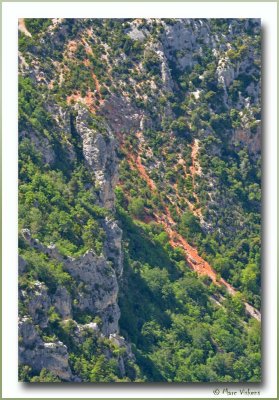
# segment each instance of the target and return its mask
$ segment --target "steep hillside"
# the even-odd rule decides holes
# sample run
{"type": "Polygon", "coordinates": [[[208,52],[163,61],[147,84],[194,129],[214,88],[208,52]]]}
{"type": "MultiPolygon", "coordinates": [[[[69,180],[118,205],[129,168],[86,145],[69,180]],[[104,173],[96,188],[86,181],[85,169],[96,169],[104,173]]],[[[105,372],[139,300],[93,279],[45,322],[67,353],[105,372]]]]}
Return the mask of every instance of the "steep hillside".
{"type": "Polygon", "coordinates": [[[241,381],[258,382],[261,378],[260,330],[261,196],[260,21],[251,19],[19,19],[19,380],[30,382],[74,381],[79,382],[174,382],[241,381]]]}

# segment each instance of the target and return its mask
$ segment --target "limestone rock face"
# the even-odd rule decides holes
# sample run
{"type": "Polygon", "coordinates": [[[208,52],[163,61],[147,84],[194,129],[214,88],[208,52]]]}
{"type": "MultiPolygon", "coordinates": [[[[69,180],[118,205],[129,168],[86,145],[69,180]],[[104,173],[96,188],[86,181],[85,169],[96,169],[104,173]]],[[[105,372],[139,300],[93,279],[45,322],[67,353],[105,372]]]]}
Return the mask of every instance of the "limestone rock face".
{"type": "Polygon", "coordinates": [[[102,315],[103,325],[102,329],[104,334],[107,335],[112,332],[118,332],[118,320],[120,316],[119,308],[117,304],[118,287],[118,283],[115,271],[106,260],[103,256],[96,256],[93,252],[89,251],[84,255],[76,259],[67,259],[65,262],[65,270],[79,282],[83,282],[84,284],[83,289],[78,292],[78,303],[76,306],[79,310],[83,311],[87,310],[94,314],[102,315]]]}
{"type": "Polygon", "coordinates": [[[41,341],[39,336],[33,324],[32,323],[30,318],[26,317],[25,317],[20,320],[19,321],[19,330],[20,346],[23,342],[25,346],[29,348],[34,347],[34,345],[39,344],[41,341]]]}
{"type": "MultiPolygon", "coordinates": [[[[91,251],[76,259],[60,255],[55,246],[46,247],[31,237],[30,231],[26,229],[23,233],[25,239],[29,244],[50,257],[64,263],[64,268],[79,284],[75,306],[78,311],[100,316],[102,323],[100,329],[95,322],[83,325],[78,331],[87,328],[106,336],[118,333],[119,329],[118,323],[120,316],[120,311],[117,303],[118,289],[117,274],[122,275],[122,261],[121,242],[122,232],[115,221],[107,220],[106,227],[112,242],[106,245],[106,250],[115,266],[116,271],[111,264],[103,255],[98,256],[91,251]]],[[[43,366],[63,380],[74,380],[68,365],[68,357],[67,348],[61,342],[49,343],[44,343],[35,328],[35,323],[41,328],[46,328],[48,324],[48,311],[52,304],[63,320],[72,319],[72,306],[73,300],[66,288],[60,285],[53,295],[49,295],[44,284],[37,281],[32,289],[20,293],[20,298],[27,306],[29,317],[20,321],[20,340],[19,359],[20,363],[30,365],[34,373],[39,373],[43,366]]]]}
{"type": "MultiPolygon", "coordinates": [[[[185,24],[180,21],[170,26],[166,25],[163,37],[162,36],[162,41],[164,45],[165,49],[169,48],[173,51],[184,51],[178,58],[178,65],[182,70],[187,66],[192,66],[193,60],[192,55],[192,51],[194,38],[190,29],[185,24]]],[[[171,57],[169,52],[167,49],[167,54],[171,57]]]]}
{"type": "Polygon", "coordinates": [[[55,307],[63,319],[67,319],[72,318],[72,299],[69,293],[65,287],[61,286],[60,285],[57,289],[52,301],[55,307]]]}
{"type": "Polygon", "coordinates": [[[18,64],[19,70],[22,75],[27,75],[29,72],[30,68],[25,58],[21,52],[19,52],[18,57],[18,64]]]}
{"type": "Polygon", "coordinates": [[[171,91],[173,87],[173,83],[167,57],[166,57],[163,45],[159,42],[157,43],[152,43],[150,44],[150,48],[154,51],[155,51],[158,56],[161,63],[161,70],[162,80],[166,88],[171,91]]]}
{"type": "Polygon", "coordinates": [[[25,272],[27,264],[25,260],[20,256],[18,258],[18,264],[19,274],[21,274],[25,272]]]}
{"type": "Polygon", "coordinates": [[[161,40],[164,47],[164,52],[169,60],[177,60],[177,67],[184,71],[187,67],[191,68],[195,64],[194,57],[195,53],[197,54],[201,52],[201,48],[200,46],[202,43],[210,46],[214,45],[211,35],[209,35],[210,31],[208,25],[205,20],[189,20],[177,19],[173,25],[164,24],[164,31],[161,37],[161,40]]]}
{"type": "Polygon", "coordinates": [[[19,136],[20,140],[25,138],[30,140],[37,152],[39,152],[41,156],[44,163],[50,165],[54,163],[56,158],[55,153],[49,140],[45,137],[43,137],[37,132],[33,129],[31,128],[29,129],[25,129],[19,132],[19,136]]]}
{"type": "Polygon", "coordinates": [[[257,128],[255,133],[252,133],[250,129],[241,128],[237,129],[233,132],[232,139],[231,141],[236,145],[239,143],[243,143],[247,146],[248,150],[251,154],[256,154],[260,152],[261,148],[261,129],[260,124],[257,128]]]}
{"type": "Polygon", "coordinates": [[[223,58],[219,59],[217,70],[217,74],[219,83],[227,88],[235,78],[235,72],[233,66],[231,65],[228,57],[223,58]]]}
{"type": "MultiPolygon", "coordinates": [[[[23,229],[23,235],[29,244],[47,255],[51,258],[56,259],[64,264],[64,269],[78,282],[83,285],[78,291],[77,303],[75,306],[78,310],[86,312],[87,311],[102,318],[102,331],[106,336],[119,330],[118,323],[120,316],[120,311],[117,303],[118,289],[119,289],[117,276],[121,277],[123,266],[123,257],[121,249],[121,244],[122,232],[115,221],[111,220],[106,220],[105,225],[108,236],[105,246],[106,259],[103,255],[98,256],[92,251],[87,251],[84,255],[77,258],[67,257],[63,257],[57,250],[55,246],[46,247],[31,237],[29,230],[23,229]],[[111,261],[115,267],[113,268],[111,261]]],[[[51,301],[64,320],[72,317],[72,299],[66,288],[59,286],[51,301]]],[[[41,288],[41,292],[37,294],[32,301],[32,308],[29,313],[37,322],[37,310],[47,310],[51,304],[45,292],[41,288]]],[[[42,322],[44,328],[47,323],[47,315],[45,313],[42,322]]]]}
{"type": "Polygon", "coordinates": [[[19,335],[20,339],[19,352],[19,362],[22,364],[29,364],[36,373],[40,373],[41,369],[45,368],[53,373],[60,378],[66,381],[74,380],[73,376],[68,363],[68,354],[67,347],[62,342],[46,343],[42,340],[36,331],[34,325],[27,319],[23,319],[19,321],[19,335]]]}
{"type": "Polygon", "coordinates": [[[128,133],[132,130],[136,130],[139,129],[143,113],[133,105],[130,99],[113,93],[108,100],[103,103],[100,108],[100,115],[104,116],[111,130],[116,138],[118,138],[120,132],[128,133]]]}
{"type": "Polygon", "coordinates": [[[138,29],[137,24],[133,22],[130,24],[131,28],[128,32],[128,37],[129,35],[131,39],[136,40],[143,41],[145,38],[146,37],[143,31],[138,29]]]}
{"type": "Polygon", "coordinates": [[[85,159],[95,175],[96,180],[100,187],[100,198],[103,206],[109,209],[113,209],[115,200],[114,193],[114,188],[118,180],[118,169],[115,151],[116,145],[116,141],[112,135],[108,132],[108,136],[104,137],[104,135],[89,128],[87,123],[88,115],[88,111],[84,108],[77,106],[78,114],[76,121],[76,128],[82,139],[83,147],[83,154],[85,159]]]}
{"type": "Polygon", "coordinates": [[[100,314],[102,321],[102,327],[101,329],[104,335],[107,336],[111,333],[118,333],[119,331],[119,327],[118,323],[120,318],[120,309],[117,302],[113,302],[115,303],[112,303],[106,308],[101,311],[100,314]]]}
{"type": "Polygon", "coordinates": [[[28,304],[28,311],[34,323],[39,325],[41,328],[45,328],[48,324],[48,311],[51,304],[50,298],[48,294],[48,290],[44,284],[38,281],[34,283],[34,288],[31,289],[28,294],[29,299],[28,304]]]}
{"type": "Polygon", "coordinates": [[[135,357],[131,349],[131,345],[125,341],[124,337],[123,337],[117,334],[110,334],[109,338],[111,342],[115,345],[120,348],[124,348],[125,350],[125,356],[120,356],[118,361],[118,365],[122,376],[124,376],[126,371],[125,372],[125,367],[124,358],[126,358],[134,361],[135,359],[135,357]]]}
{"type": "Polygon", "coordinates": [[[104,229],[106,233],[107,237],[104,248],[106,258],[109,260],[112,260],[114,268],[118,277],[122,276],[123,269],[123,265],[122,240],[122,231],[115,220],[111,220],[106,217],[104,224],[104,229]]]}

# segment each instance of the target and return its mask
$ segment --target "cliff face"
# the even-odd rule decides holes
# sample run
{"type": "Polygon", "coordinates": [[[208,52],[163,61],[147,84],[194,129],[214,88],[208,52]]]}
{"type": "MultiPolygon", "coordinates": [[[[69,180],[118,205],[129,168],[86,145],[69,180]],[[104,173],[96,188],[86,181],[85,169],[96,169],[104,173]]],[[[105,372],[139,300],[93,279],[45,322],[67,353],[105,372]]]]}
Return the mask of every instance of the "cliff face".
{"type": "MultiPolygon", "coordinates": [[[[223,371],[210,359],[234,352],[227,343],[248,334],[241,320],[260,319],[260,181],[260,25],[258,20],[136,19],[122,20],[54,19],[20,21],[19,56],[20,224],[19,292],[20,310],[19,335],[20,339],[19,356],[22,380],[43,379],[70,381],[203,381],[202,364],[214,370],[209,380],[255,379],[228,367],[223,371]],[[215,331],[208,328],[207,313],[213,327],[222,312],[212,311],[212,303],[234,315],[238,322],[230,340],[215,337],[215,331]],[[166,366],[161,354],[175,336],[175,348],[181,346],[187,359],[187,369],[181,361],[171,359],[172,367],[166,366]],[[202,354],[192,354],[188,344],[196,351],[198,346],[194,332],[202,325],[209,344],[202,354]],[[186,316],[199,315],[179,332],[186,316]],[[201,367],[191,374],[184,371],[197,364],[201,367]],[[184,284],[189,285],[186,301],[184,284]],[[196,272],[194,283],[190,270],[196,272]],[[190,310],[194,303],[197,311],[190,310]]],[[[244,357],[247,351],[245,343],[238,354],[229,357],[244,357]]],[[[235,362],[227,359],[226,366],[235,362]]]]}
{"type": "MultiPolygon", "coordinates": [[[[63,380],[78,380],[78,377],[74,377],[68,364],[68,356],[67,347],[59,341],[45,343],[36,331],[35,326],[43,329],[49,327],[51,309],[55,309],[61,319],[61,323],[73,320],[73,307],[75,314],[81,314],[85,312],[93,316],[98,316],[101,325],[93,324],[98,335],[109,338],[117,337],[119,330],[119,322],[120,312],[117,300],[119,288],[118,282],[122,275],[123,268],[121,243],[122,231],[114,220],[104,219],[104,225],[107,235],[107,240],[104,245],[104,255],[98,256],[92,251],[88,251],[83,255],[77,258],[62,256],[53,244],[47,247],[32,238],[29,230],[24,229],[21,234],[26,244],[37,251],[46,255],[48,262],[55,260],[63,265],[63,269],[74,280],[76,288],[70,293],[65,286],[59,285],[54,293],[50,293],[47,287],[39,281],[34,282],[33,286],[19,292],[20,301],[26,307],[27,315],[20,319],[19,332],[20,341],[19,356],[20,363],[30,365],[35,373],[40,373],[42,367],[47,369],[63,380]]],[[[19,264],[25,266],[20,269],[22,274],[27,270],[24,260],[20,257],[19,264]]],[[[122,369],[126,369],[121,359],[122,369]]],[[[123,346],[128,346],[123,339],[123,346]]],[[[129,349],[128,356],[133,356],[129,349]]],[[[80,340],[80,334],[78,334],[78,340],[80,340]]]]}
{"type": "MultiPolygon", "coordinates": [[[[53,260],[57,261],[63,265],[63,270],[69,274],[79,287],[71,294],[64,285],[59,285],[54,294],[49,294],[46,286],[39,281],[34,282],[34,286],[24,290],[20,290],[19,296],[27,311],[27,315],[20,319],[19,326],[19,335],[21,343],[19,350],[19,362],[30,366],[35,373],[40,373],[41,369],[45,368],[59,378],[66,381],[79,381],[80,379],[72,374],[68,361],[68,355],[67,346],[60,341],[45,343],[36,331],[35,326],[42,328],[48,328],[51,307],[57,311],[62,321],[73,320],[73,306],[76,314],[85,312],[89,314],[100,318],[101,326],[95,325],[97,334],[111,339],[113,344],[118,336],[123,347],[127,349],[127,357],[133,357],[130,349],[123,338],[119,337],[119,324],[120,312],[117,300],[120,280],[123,272],[122,232],[114,218],[105,217],[101,222],[106,235],[102,255],[98,256],[90,250],[78,258],[62,256],[53,244],[46,246],[42,245],[37,239],[33,239],[31,232],[27,229],[23,229],[21,233],[24,242],[37,251],[46,255],[49,261],[53,260]]],[[[99,204],[106,209],[114,210],[114,189],[118,178],[115,148],[116,142],[113,136],[104,139],[103,135],[95,132],[86,126],[87,111],[78,107],[78,111],[75,123],[76,129],[81,138],[83,155],[89,169],[93,171],[97,183],[99,187],[99,204]]],[[[53,163],[56,156],[51,156],[47,149],[36,146],[37,150],[42,152],[44,162],[53,163]]],[[[19,263],[21,273],[26,272],[26,262],[20,257],[19,263]]],[[[119,361],[121,373],[125,375],[125,365],[122,356],[119,361]]],[[[28,137],[37,145],[37,137],[31,133],[28,137]]],[[[62,114],[62,121],[70,117],[62,114]]],[[[64,121],[61,130],[67,126],[64,121]]],[[[80,327],[77,336],[80,341],[80,327]]],[[[61,111],[58,107],[56,111],[61,111]]]]}
{"type": "Polygon", "coordinates": [[[62,342],[48,343],[43,342],[43,341],[37,333],[33,324],[27,317],[19,320],[19,336],[20,340],[19,347],[19,363],[31,366],[36,373],[40,373],[42,368],[46,368],[60,378],[66,381],[76,381],[76,378],[72,374],[68,364],[68,356],[67,347],[62,342]]]}
{"type": "Polygon", "coordinates": [[[109,126],[105,126],[105,135],[88,128],[87,121],[89,117],[89,112],[77,104],[75,108],[77,111],[77,115],[75,123],[76,129],[81,138],[82,142],[83,155],[90,168],[94,173],[96,181],[100,188],[100,201],[102,206],[109,209],[114,209],[114,189],[118,181],[118,166],[116,158],[116,141],[109,126]]]}
{"type": "MultiPolygon", "coordinates": [[[[110,338],[113,344],[118,336],[122,346],[126,346],[128,357],[133,357],[128,345],[118,335],[120,311],[117,301],[119,285],[123,270],[122,231],[113,217],[107,216],[100,221],[106,236],[103,246],[103,254],[99,256],[90,250],[77,258],[64,256],[56,249],[55,244],[45,246],[32,237],[32,233],[27,229],[23,229],[21,233],[24,242],[37,251],[46,255],[49,261],[53,260],[57,261],[63,265],[63,270],[71,276],[78,287],[74,294],[69,292],[65,286],[59,285],[54,293],[50,294],[47,287],[39,281],[34,282],[34,286],[24,290],[20,290],[20,299],[26,307],[27,315],[20,319],[19,332],[21,343],[19,350],[19,359],[20,363],[29,365],[35,373],[40,373],[41,369],[45,368],[59,378],[66,381],[79,381],[80,379],[72,374],[68,361],[68,355],[67,346],[60,341],[45,343],[36,331],[34,326],[44,329],[49,328],[49,316],[51,307],[57,311],[62,321],[73,320],[73,307],[75,314],[86,313],[100,318],[101,327],[95,323],[95,332],[102,337],[110,338]]],[[[88,120],[90,116],[88,110],[77,105],[74,107],[75,116],[74,120],[68,112],[63,110],[60,106],[50,103],[45,106],[53,117],[61,134],[66,137],[66,156],[71,162],[75,162],[78,157],[70,140],[71,129],[75,131],[80,138],[82,153],[88,169],[93,172],[98,191],[98,203],[100,207],[113,211],[115,207],[115,200],[114,189],[118,180],[118,168],[116,152],[116,140],[107,126],[105,136],[95,130],[88,127],[88,120]]],[[[20,138],[31,140],[36,149],[40,153],[45,164],[55,165],[57,155],[47,139],[40,140],[36,131],[20,131],[20,138]]],[[[26,262],[20,257],[19,263],[21,273],[26,272],[26,262]]],[[[123,375],[125,372],[125,365],[122,356],[118,362],[123,375]]],[[[81,340],[80,336],[81,328],[77,332],[77,340],[81,340]]]]}

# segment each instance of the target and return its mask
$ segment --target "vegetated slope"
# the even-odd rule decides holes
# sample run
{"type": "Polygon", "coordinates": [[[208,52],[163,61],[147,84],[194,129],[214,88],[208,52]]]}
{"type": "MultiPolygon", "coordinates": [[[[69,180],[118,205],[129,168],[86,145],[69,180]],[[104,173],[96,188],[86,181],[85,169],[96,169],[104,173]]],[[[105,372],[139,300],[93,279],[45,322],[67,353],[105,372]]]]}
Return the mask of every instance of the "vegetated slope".
{"type": "Polygon", "coordinates": [[[19,134],[20,318],[20,379],[24,381],[82,381],[86,382],[145,381],[193,382],[214,381],[260,381],[260,32],[259,20],[133,19],[128,20],[66,19],[26,19],[19,22],[19,134]]]}

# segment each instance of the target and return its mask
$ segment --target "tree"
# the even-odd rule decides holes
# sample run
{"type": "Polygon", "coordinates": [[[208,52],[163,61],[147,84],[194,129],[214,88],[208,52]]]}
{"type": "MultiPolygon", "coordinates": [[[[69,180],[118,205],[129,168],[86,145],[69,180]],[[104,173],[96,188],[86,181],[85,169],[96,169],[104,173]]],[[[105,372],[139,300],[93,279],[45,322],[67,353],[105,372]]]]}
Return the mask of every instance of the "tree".
{"type": "Polygon", "coordinates": [[[100,227],[97,221],[91,218],[89,218],[84,228],[84,230],[82,236],[83,240],[85,244],[89,249],[93,249],[99,256],[101,252],[103,247],[103,243],[105,238],[105,234],[104,230],[100,227]]]}
{"type": "Polygon", "coordinates": [[[242,272],[241,276],[241,280],[243,285],[246,289],[255,293],[257,293],[258,290],[257,279],[259,272],[256,265],[257,264],[251,263],[250,262],[242,272]]]}
{"type": "Polygon", "coordinates": [[[171,124],[170,128],[177,134],[182,135],[186,135],[189,131],[189,126],[185,117],[179,117],[178,119],[174,120],[171,124]]]}
{"type": "Polygon", "coordinates": [[[50,371],[45,368],[44,367],[41,371],[39,376],[36,376],[30,379],[30,382],[43,382],[45,383],[50,382],[48,383],[55,382],[61,382],[61,379],[60,379],[54,374],[50,371]]]}
{"type": "Polygon", "coordinates": [[[201,232],[201,228],[200,227],[198,218],[195,216],[189,211],[188,211],[184,213],[181,218],[181,225],[180,223],[181,232],[187,236],[185,237],[189,237],[189,235],[194,235],[201,232]]]}
{"type": "Polygon", "coordinates": [[[128,208],[129,212],[135,217],[137,217],[139,218],[143,216],[144,210],[144,206],[145,204],[142,198],[135,198],[130,201],[128,208]]]}
{"type": "Polygon", "coordinates": [[[219,273],[226,279],[229,277],[230,271],[232,266],[230,260],[226,257],[217,256],[213,264],[215,270],[219,273]]]}

